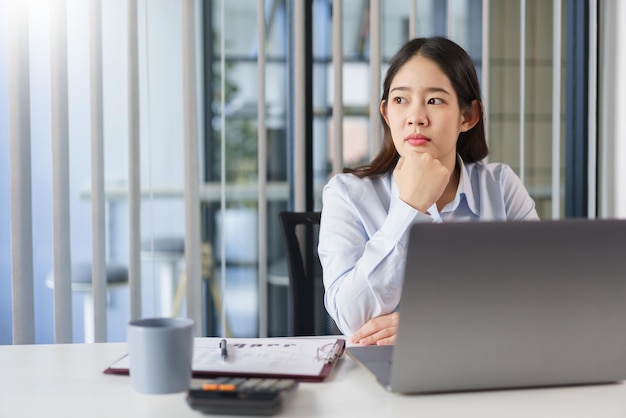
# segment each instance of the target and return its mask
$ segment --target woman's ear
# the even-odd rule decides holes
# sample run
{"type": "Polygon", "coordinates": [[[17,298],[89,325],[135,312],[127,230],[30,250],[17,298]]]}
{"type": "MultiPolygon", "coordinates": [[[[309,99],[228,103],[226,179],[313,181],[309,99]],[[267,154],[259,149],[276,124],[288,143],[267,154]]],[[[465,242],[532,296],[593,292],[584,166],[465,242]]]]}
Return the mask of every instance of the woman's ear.
{"type": "Polygon", "coordinates": [[[461,131],[466,132],[473,128],[478,122],[481,116],[481,105],[478,100],[473,100],[468,108],[462,111],[462,115],[463,119],[461,123],[461,131]]]}
{"type": "Polygon", "coordinates": [[[385,100],[381,100],[380,107],[380,112],[384,119],[387,124],[388,126],[389,124],[389,122],[387,114],[387,101],[385,100]]]}

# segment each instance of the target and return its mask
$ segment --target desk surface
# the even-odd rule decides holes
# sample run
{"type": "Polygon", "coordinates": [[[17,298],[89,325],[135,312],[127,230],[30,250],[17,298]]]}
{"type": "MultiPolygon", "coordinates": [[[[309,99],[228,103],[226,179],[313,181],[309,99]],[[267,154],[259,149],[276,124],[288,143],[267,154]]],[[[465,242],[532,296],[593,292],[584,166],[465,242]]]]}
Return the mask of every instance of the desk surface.
{"type": "MultiPolygon", "coordinates": [[[[128,376],[104,375],[101,371],[127,352],[127,343],[0,346],[0,417],[151,417],[196,417],[205,416],[189,408],[185,400],[185,393],[162,395],[146,395],[133,392],[128,376]]],[[[330,377],[324,383],[301,383],[297,392],[285,406],[280,416],[315,417],[341,417],[345,416],[376,417],[426,416],[431,417],[551,417],[595,417],[626,417],[626,384],[621,384],[563,388],[536,389],[430,395],[398,395],[386,392],[369,373],[346,355],[340,360],[330,377]]]]}

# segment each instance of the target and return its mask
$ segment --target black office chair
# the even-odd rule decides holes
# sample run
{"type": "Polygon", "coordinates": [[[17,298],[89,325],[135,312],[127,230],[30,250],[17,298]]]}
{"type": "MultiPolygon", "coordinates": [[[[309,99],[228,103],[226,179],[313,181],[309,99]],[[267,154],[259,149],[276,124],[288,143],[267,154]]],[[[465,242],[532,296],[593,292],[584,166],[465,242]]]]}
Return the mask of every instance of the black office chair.
{"type": "Polygon", "coordinates": [[[332,318],[327,314],[324,304],[324,288],[322,278],[322,270],[317,251],[319,228],[321,216],[321,212],[281,212],[279,215],[286,247],[289,282],[289,331],[291,336],[303,336],[341,334],[332,318]]]}

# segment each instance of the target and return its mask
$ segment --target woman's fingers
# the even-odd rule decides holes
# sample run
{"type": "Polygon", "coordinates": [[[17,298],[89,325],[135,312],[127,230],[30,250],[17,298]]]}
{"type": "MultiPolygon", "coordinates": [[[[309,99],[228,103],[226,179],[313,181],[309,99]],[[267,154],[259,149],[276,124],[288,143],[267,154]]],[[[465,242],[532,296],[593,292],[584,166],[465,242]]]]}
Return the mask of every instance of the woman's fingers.
{"type": "Polygon", "coordinates": [[[375,344],[382,345],[391,344],[395,343],[395,338],[397,330],[397,326],[399,321],[399,312],[394,312],[392,313],[373,318],[365,324],[352,336],[351,341],[353,343],[363,345],[371,345],[375,344]]]}

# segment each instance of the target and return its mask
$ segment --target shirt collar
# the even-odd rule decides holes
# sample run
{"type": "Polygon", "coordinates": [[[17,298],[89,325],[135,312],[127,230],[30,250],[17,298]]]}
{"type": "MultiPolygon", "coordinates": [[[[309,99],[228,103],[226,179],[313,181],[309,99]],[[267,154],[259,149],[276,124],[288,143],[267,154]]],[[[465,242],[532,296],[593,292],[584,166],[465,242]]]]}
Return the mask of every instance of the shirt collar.
{"type": "Polygon", "coordinates": [[[390,193],[393,200],[399,198],[399,191],[397,187],[396,183],[393,177],[393,171],[390,171],[387,175],[390,189],[390,193]]]}
{"type": "Polygon", "coordinates": [[[457,190],[457,198],[460,198],[464,196],[468,207],[474,214],[479,215],[478,211],[476,201],[470,181],[470,170],[471,168],[464,164],[464,163],[460,156],[457,155],[457,160],[460,167],[460,173],[459,186],[457,190]]]}

